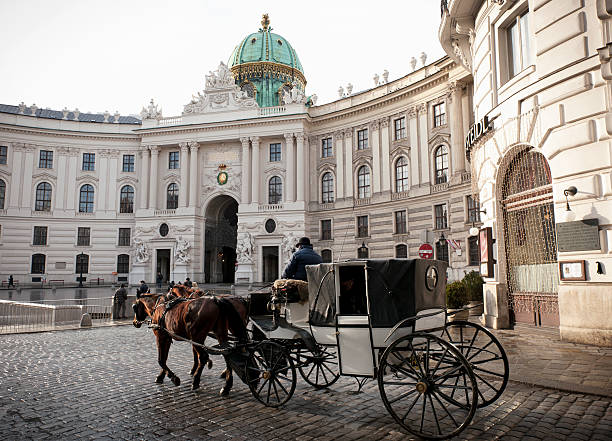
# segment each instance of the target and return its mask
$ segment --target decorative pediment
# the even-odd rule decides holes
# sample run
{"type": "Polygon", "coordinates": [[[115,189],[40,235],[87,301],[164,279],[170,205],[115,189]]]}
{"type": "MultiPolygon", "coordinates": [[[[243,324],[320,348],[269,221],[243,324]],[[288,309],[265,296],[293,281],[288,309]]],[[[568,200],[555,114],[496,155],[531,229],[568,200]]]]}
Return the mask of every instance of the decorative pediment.
{"type": "Polygon", "coordinates": [[[179,173],[173,172],[169,172],[171,173],[166,174],[162,179],[164,183],[167,183],[171,181],[175,182],[180,183],[180,177],[179,173]]]}
{"type": "Polygon", "coordinates": [[[122,176],[121,178],[117,179],[117,184],[120,185],[125,185],[127,184],[135,186],[138,182],[138,178],[137,180],[134,176],[122,176]]]}
{"type": "Polygon", "coordinates": [[[359,161],[364,158],[370,160],[371,160],[372,154],[371,148],[366,150],[357,150],[353,152],[353,164],[355,164],[359,161]]]}
{"type": "Polygon", "coordinates": [[[97,183],[100,180],[93,174],[82,174],[76,178],[77,183],[78,182],[85,181],[91,182],[92,181],[97,183]]]}
{"type": "Polygon", "coordinates": [[[10,177],[12,174],[12,173],[8,171],[1,168],[0,169],[0,176],[10,177]]]}
{"type": "Polygon", "coordinates": [[[450,145],[450,135],[445,133],[438,133],[434,135],[434,136],[430,138],[428,142],[431,149],[431,146],[436,146],[440,144],[443,144],[450,145]]]}
{"type": "Polygon", "coordinates": [[[279,175],[284,176],[285,172],[286,171],[282,168],[277,166],[270,166],[264,170],[264,173],[267,175],[279,175]]]}
{"type": "Polygon", "coordinates": [[[319,176],[328,171],[330,171],[335,174],[336,168],[336,163],[327,162],[319,165],[317,169],[318,169],[319,176]]]}
{"type": "Polygon", "coordinates": [[[46,171],[42,171],[44,172],[39,172],[32,175],[32,178],[38,180],[56,180],[57,178],[55,174],[52,174],[46,171]]]}
{"type": "Polygon", "coordinates": [[[399,143],[401,144],[396,144],[392,150],[391,151],[391,156],[395,156],[403,154],[409,157],[411,148],[408,144],[399,143]]]}

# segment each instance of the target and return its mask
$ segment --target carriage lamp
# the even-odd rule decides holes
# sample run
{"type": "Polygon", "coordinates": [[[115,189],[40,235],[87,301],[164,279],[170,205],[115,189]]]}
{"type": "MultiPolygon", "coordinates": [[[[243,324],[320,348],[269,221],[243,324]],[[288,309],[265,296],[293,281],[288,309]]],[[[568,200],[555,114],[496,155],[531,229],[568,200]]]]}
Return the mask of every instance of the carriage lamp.
{"type": "Polygon", "coordinates": [[[362,243],[361,247],[358,248],[358,258],[367,258],[368,256],[368,249],[366,246],[364,241],[362,241],[362,243]]]}
{"type": "Polygon", "coordinates": [[[563,215],[565,221],[568,222],[575,220],[576,216],[575,212],[572,211],[570,207],[569,202],[568,196],[575,196],[577,193],[577,189],[575,186],[571,186],[566,189],[563,192],[566,199],[566,209],[563,215]]]}
{"type": "Polygon", "coordinates": [[[443,232],[442,232],[440,237],[438,241],[438,242],[443,244],[444,243],[446,242],[446,239],[443,232]]]}

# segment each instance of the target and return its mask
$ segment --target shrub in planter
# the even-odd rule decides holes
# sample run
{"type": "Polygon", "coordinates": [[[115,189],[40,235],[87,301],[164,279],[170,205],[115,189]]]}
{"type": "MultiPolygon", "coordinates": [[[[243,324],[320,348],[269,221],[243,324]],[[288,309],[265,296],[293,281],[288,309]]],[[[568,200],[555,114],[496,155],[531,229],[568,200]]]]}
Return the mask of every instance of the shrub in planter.
{"type": "Polygon", "coordinates": [[[475,271],[471,271],[471,272],[465,275],[462,281],[467,291],[468,300],[470,301],[483,302],[483,293],[482,288],[484,283],[483,279],[479,273],[475,271]]]}
{"type": "Polygon", "coordinates": [[[446,285],[446,299],[447,307],[451,309],[457,309],[461,308],[468,302],[467,291],[465,286],[462,281],[456,281],[446,285]]]}

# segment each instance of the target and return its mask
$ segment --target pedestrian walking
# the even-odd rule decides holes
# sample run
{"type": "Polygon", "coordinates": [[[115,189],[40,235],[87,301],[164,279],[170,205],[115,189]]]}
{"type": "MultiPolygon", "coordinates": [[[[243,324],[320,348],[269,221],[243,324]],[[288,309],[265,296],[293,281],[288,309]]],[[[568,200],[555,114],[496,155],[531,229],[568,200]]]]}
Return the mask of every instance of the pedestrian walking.
{"type": "Polygon", "coordinates": [[[158,290],[159,288],[160,290],[162,286],[162,282],[163,278],[162,273],[158,271],[156,278],[156,282],[158,290]]]}
{"type": "Polygon", "coordinates": [[[121,284],[119,289],[116,290],[114,295],[113,302],[113,319],[119,319],[126,318],[125,312],[125,308],[126,302],[128,296],[124,284],[121,284]]]}
{"type": "Polygon", "coordinates": [[[13,287],[14,289],[14,282],[13,275],[10,275],[8,279],[8,288],[9,288],[13,287]]]}

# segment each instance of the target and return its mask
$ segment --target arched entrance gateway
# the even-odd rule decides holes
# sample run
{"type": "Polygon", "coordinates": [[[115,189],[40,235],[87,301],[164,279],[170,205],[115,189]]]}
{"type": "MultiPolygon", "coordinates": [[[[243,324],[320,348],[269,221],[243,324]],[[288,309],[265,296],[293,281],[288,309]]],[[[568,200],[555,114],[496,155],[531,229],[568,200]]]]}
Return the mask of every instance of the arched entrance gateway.
{"type": "Polygon", "coordinates": [[[519,153],[511,160],[503,178],[502,195],[503,223],[504,228],[506,264],[506,276],[508,285],[511,320],[537,325],[559,326],[558,298],[558,281],[557,254],[551,172],[545,157],[529,147],[519,153]]]}
{"type": "Polygon", "coordinates": [[[233,197],[226,195],[220,195],[213,198],[207,205],[205,213],[204,269],[205,271],[205,283],[233,283],[235,274],[238,213],[238,203],[233,197]]]}

